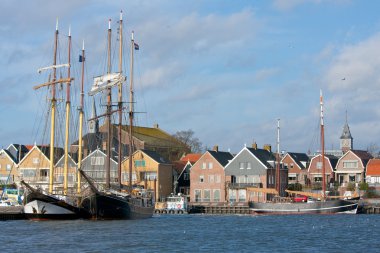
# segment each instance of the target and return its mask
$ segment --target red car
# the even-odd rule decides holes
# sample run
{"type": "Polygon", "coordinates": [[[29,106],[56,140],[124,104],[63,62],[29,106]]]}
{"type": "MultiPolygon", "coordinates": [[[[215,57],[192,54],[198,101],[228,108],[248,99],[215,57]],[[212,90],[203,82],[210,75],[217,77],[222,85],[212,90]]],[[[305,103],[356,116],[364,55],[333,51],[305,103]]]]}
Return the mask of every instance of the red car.
{"type": "Polygon", "coordinates": [[[308,198],[307,196],[299,195],[298,195],[294,197],[293,200],[295,202],[307,202],[308,198]]]}

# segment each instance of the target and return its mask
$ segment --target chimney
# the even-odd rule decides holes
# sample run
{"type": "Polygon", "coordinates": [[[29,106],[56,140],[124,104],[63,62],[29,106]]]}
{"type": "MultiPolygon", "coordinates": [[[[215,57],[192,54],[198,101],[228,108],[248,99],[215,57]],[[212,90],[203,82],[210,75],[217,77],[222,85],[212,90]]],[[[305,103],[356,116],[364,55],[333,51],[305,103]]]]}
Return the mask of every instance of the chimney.
{"type": "Polygon", "coordinates": [[[218,151],[218,145],[216,145],[213,147],[213,151],[219,152],[218,151]]]}
{"type": "Polygon", "coordinates": [[[264,144],[263,149],[269,151],[267,152],[271,152],[271,145],[269,144],[264,144]]]}
{"type": "Polygon", "coordinates": [[[155,128],[159,128],[159,126],[156,122],[153,126],[155,128]]]}
{"type": "Polygon", "coordinates": [[[255,141],[252,145],[252,148],[256,150],[257,150],[257,143],[255,141]]]}

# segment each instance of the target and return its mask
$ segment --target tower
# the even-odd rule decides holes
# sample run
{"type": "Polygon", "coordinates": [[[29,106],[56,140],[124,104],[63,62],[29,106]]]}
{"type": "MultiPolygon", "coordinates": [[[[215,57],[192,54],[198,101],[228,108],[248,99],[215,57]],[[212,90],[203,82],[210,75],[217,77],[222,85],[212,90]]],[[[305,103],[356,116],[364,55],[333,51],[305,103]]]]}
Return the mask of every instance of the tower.
{"type": "Polygon", "coordinates": [[[344,153],[348,151],[349,150],[353,149],[353,138],[352,138],[348,124],[347,117],[347,111],[346,114],[346,120],[345,125],[344,125],[342,134],[340,138],[340,147],[343,152],[344,153]]]}
{"type": "Polygon", "coordinates": [[[99,121],[97,117],[96,111],[95,98],[93,98],[93,103],[91,116],[91,120],[89,120],[89,124],[88,131],[89,133],[93,133],[94,134],[99,133],[99,121]]]}

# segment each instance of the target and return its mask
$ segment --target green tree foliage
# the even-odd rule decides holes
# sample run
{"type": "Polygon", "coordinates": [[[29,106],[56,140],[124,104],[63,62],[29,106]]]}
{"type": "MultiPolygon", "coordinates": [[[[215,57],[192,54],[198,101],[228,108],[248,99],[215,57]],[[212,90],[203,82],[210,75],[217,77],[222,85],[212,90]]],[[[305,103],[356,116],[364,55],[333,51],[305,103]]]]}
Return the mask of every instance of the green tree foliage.
{"type": "Polygon", "coordinates": [[[172,136],[174,137],[182,142],[190,148],[192,153],[201,153],[205,150],[202,148],[202,144],[200,140],[194,136],[194,131],[190,129],[188,130],[178,131],[172,136]]]}
{"type": "Polygon", "coordinates": [[[289,184],[288,186],[288,190],[295,191],[302,191],[303,188],[301,184],[299,183],[295,183],[293,184],[289,184]]]}
{"type": "Polygon", "coordinates": [[[349,182],[347,185],[347,191],[355,191],[355,183],[353,182],[349,182]]]}

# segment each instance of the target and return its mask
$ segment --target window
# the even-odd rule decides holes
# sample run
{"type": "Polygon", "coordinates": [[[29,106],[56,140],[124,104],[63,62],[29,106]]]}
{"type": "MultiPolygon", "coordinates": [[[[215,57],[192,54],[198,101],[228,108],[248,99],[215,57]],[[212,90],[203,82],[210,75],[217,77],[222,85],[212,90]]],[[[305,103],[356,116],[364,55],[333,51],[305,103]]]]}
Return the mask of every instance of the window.
{"type": "Polygon", "coordinates": [[[322,162],[317,162],[317,167],[316,165],[317,169],[322,169],[322,162]]]}
{"type": "Polygon", "coordinates": [[[294,166],[294,164],[292,163],[290,163],[290,168],[293,168],[294,166]]]}
{"type": "Polygon", "coordinates": [[[251,169],[251,163],[249,162],[247,162],[247,169],[251,169]]]}
{"type": "Polygon", "coordinates": [[[209,175],[209,183],[214,183],[214,175],[209,175]]]}
{"type": "Polygon", "coordinates": [[[152,181],[156,179],[157,179],[157,173],[155,172],[142,172],[141,175],[142,173],[141,178],[144,178],[142,179],[152,181]]]}
{"type": "Polygon", "coordinates": [[[214,191],[213,189],[213,201],[216,202],[220,202],[220,190],[219,189],[215,189],[214,191]]]}
{"type": "Polygon", "coordinates": [[[134,166],[137,167],[145,167],[145,160],[135,160],[134,162],[134,166]]]}
{"type": "Polygon", "coordinates": [[[32,161],[33,164],[39,164],[40,160],[39,158],[33,158],[32,161]]]}
{"type": "Polygon", "coordinates": [[[358,168],[358,161],[343,161],[343,168],[358,168]]]}
{"type": "Polygon", "coordinates": [[[246,190],[242,189],[239,189],[238,192],[239,201],[244,202],[246,201],[246,190]]]}
{"type": "Polygon", "coordinates": [[[203,202],[210,202],[210,190],[204,190],[203,193],[203,202]]]}
{"type": "Polygon", "coordinates": [[[216,183],[221,183],[221,175],[216,175],[216,183]]]}
{"type": "Polygon", "coordinates": [[[6,166],[6,170],[9,171],[11,170],[11,164],[7,164],[6,166]]]}
{"type": "Polygon", "coordinates": [[[184,173],[184,180],[189,180],[189,173],[184,173]]]}
{"type": "Polygon", "coordinates": [[[199,177],[199,182],[202,183],[204,182],[204,177],[205,176],[201,175],[199,177]]]}
{"type": "Polygon", "coordinates": [[[195,192],[195,202],[200,202],[201,200],[201,190],[197,190],[193,191],[195,192]]]}
{"type": "Polygon", "coordinates": [[[91,157],[91,165],[104,165],[104,157],[91,157]]]}
{"type": "Polygon", "coordinates": [[[36,175],[36,171],[31,169],[23,169],[25,170],[21,170],[23,177],[35,177],[36,175]]]}
{"type": "Polygon", "coordinates": [[[202,164],[202,169],[206,169],[206,163],[204,161],[202,164]]]}
{"type": "Polygon", "coordinates": [[[213,164],[214,163],[210,162],[208,164],[208,169],[212,169],[213,168],[213,164]]]}
{"type": "Polygon", "coordinates": [[[239,168],[242,169],[244,169],[245,165],[244,162],[240,162],[239,164],[239,168]]]}
{"type": "Polygon", "coordinates": [[[349,175],[349,182],[355,182],[355,175],[349,175]]]}

